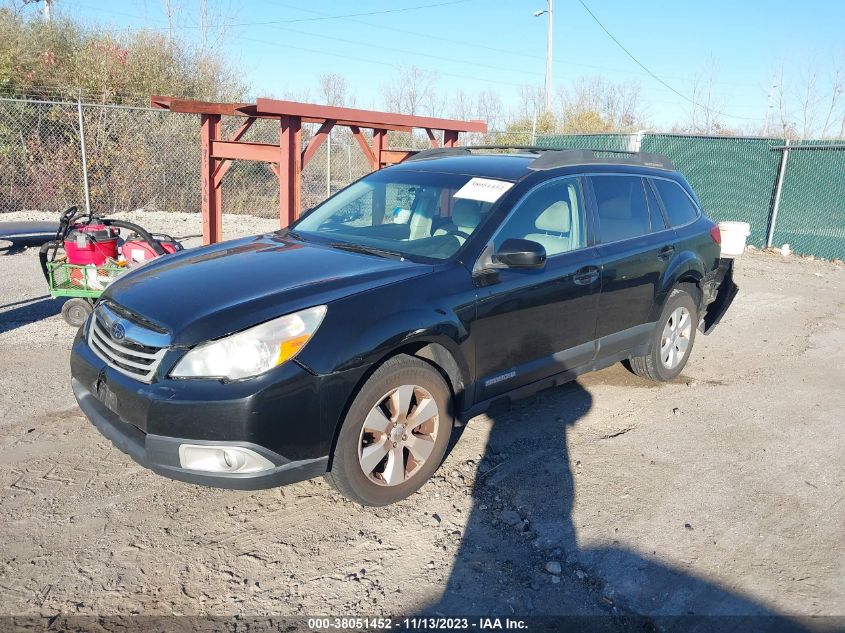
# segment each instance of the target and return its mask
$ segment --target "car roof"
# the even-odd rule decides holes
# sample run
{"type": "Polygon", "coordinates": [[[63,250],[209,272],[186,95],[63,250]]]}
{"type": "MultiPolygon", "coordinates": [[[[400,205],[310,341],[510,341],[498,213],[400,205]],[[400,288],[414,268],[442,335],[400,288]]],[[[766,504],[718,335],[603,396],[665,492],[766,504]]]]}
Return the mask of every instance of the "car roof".
{"type": "MultiPolygon", "coordinates": [[[[432,150],[432,155],[408,160],[385,169],[393,171],[417,171],[443,173],[454,173],[512,181],[517,181],[537,172],[545,172],[550,176],[570,172],[595,172],[599,171],[642,175],[657,175],[674,179],[681,175],[668,162],[667,166],[658,167],[645,162],[628,162],[627,157],[596,157],[591,150],[566,150],[562,151],[507,153],[450,153],[446,147],[440,150],[432,150]]],[[[655,155],[638,155],[646,157],[655,155]]]]}
{"type": "Polygon", "coordinates": [[[450,156],[435,157],[400,163],[387,168],[392,171],[418,171],[448,173],[457,173],[480,177],[487,177],[515,181],[520,179],[531,173],[529,165],[537,158],[536,154],[500,154],[465,154],[450,156]]]}

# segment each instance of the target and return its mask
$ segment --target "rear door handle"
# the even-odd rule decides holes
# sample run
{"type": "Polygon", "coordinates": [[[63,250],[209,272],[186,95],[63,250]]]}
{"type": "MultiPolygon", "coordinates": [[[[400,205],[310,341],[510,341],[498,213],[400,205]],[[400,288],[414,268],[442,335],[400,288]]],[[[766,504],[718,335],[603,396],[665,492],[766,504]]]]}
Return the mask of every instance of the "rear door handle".
{"type": "Polygon", "coordinates": [[[658,252],[658,258],[662,260],[668,259],[674,255],[676,248],[672,245],[668,245],[661,248],[658,252]]]}
{"type": "Polygon", "coordinates": [[[580,269],[575,273],[573,280],[576,285],[588,285],[593,283],[599,279],[599,269],[594,266],[588,266],[580,269]]]}

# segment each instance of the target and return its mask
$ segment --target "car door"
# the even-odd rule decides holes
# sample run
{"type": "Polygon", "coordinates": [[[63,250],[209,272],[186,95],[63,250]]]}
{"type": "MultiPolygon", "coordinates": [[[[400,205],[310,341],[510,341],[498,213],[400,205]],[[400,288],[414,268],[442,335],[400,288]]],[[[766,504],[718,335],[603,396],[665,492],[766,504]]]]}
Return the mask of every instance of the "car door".
{"type": "Polygon", "coordinates": [[[591,187],[601,268],[601,292],[599,300],[597,325],[598,355],[604,358],[632,348],[643,342],[654,326],[649,322],[662,278],[674,253],[674,232],[665,226],[652,191],[642,177],[636,175],[608,174],[589,176],[589,182],[591,187]],[[649,200],[654,208],[654,214],[650,211],[649,200]]]}
{"type": "Polygon", "coordinates": [[[587,240],[587,217],[582,179],[578,177],[563,177],[543,183],[528,193],[515,207],[493,239],[487,252],[493,252],[509,238],[532,239],[545,247],[547,259],[542,269],[499,268],[493,271],[476,270],[479,289],[476,320],[472,328],[475,345],[476,367],[476,400],[480,401],[591,361],[595,353],[595,333],[600,274],[597,251],[587,240]]]}

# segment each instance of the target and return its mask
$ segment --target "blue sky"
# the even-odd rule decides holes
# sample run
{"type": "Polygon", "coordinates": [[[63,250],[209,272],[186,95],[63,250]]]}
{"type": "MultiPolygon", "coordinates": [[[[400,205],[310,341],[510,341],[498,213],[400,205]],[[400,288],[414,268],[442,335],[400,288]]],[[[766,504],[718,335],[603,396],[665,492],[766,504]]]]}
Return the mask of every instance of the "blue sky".
{"type": "MultiPolygon", "coordinates": [[[[313,20],[321,17],[435,5],[449,0],[340,1],[208,0],[214,21],[250,25],[229,27],[225,37],[225,51],[245,75],[255,96],[315,93],[319,74],[333,72],[345,76],[359,106],[381,108],[380,88],[396,78],[398,67],[414,65],[437,73],[445,92],[496,90],[507,108],[516,106],[520,84],[543,84],[546,40],[546,17],[534,18],[532,12],[546,7],[546,0],[468,0],[417,9],[350,18],[313,20]]],[[[584,0],[600,20],[643,64],[682,94],[691,95],[695,75],[706,75],[709,64],[715,65],[714,99],[729,126],[757,126],[765,115],[770,84],[783,64],[791,87],[797,87],[809,67],[819,67],[823,80],[835,55],[845,55],[845,3],[831,0],[784,1],[680,1],[584,0]]],[[[614,81],[639,79],[649,119],[659,128],[688,119],[690,105],[646,74],[603,32],[576,0],[555,0],[554,82],[565,85],[580,76],[599,75],[614,81]]],[[[57,0],[57,11],[113,27],[165,27],[165,0],[57,0]]],[[[177,9],[177,35],[187,38],[198,38],[198,0],[169,0],[177,9]]]]}

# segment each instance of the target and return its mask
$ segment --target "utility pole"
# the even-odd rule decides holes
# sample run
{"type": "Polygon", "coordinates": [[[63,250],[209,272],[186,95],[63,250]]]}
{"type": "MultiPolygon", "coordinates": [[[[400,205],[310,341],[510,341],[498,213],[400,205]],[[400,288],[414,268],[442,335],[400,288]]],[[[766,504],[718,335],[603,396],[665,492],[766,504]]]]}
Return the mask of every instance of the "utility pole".
{"type": "Polygon", "coordinates": [[[547,0],[548,6],[547,10],[539,10],[534,12],[534,17],[539,17],[546,13],[548,19],[547,26],[547,46],[546,67],[544,96],[545,98],[545,111],[549,113],[552,109],[552,93],[553,89],[552,80],[553,48],[553,0],[547,0]]]}
{"type": "Polygon", "coordinates": [[[24,0],[23,3],[25,5],[35,3],[42,1],[44,2],[44,17],[47,22],[51,24],[52,14],[52,5],[54,0],[24,0]]]}
{"type": "Polygon", "coordinates": [[[774,92],[778,85],[774,79],[773,80],[768,94],[767,103],[767,107],[764,121],[764,125],[763,136],[767,137],[769,132],[769,128],[770,114],[773,107],[772,102],[774,92]]]}

